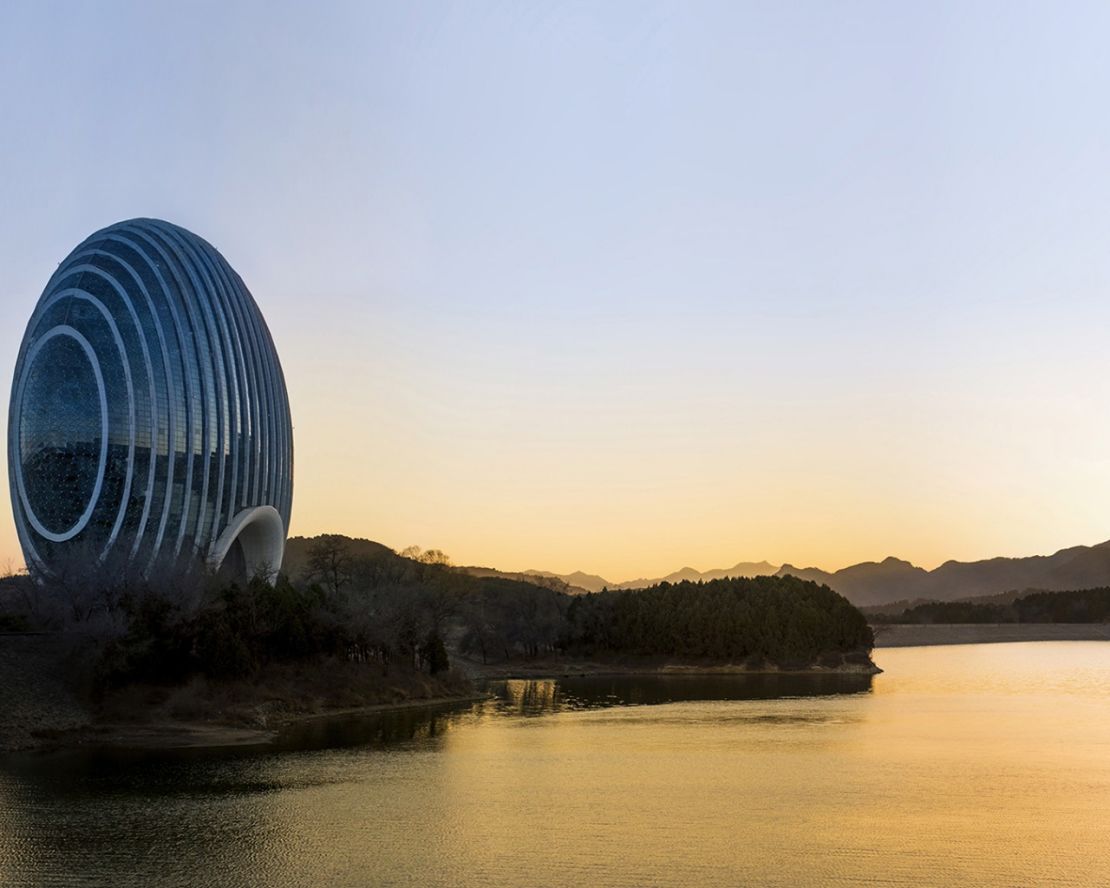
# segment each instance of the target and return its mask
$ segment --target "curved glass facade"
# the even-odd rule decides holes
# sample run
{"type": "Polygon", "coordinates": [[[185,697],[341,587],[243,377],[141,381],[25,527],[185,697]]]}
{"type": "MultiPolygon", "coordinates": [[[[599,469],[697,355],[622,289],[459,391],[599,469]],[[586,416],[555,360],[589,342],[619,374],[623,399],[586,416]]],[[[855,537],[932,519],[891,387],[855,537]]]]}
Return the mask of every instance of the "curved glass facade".
{"type": "Polygon", "coordinates": [[[29,570],[49,574],[69,558],[135,566],[147,573],[157,565],[181,567],[201,561],[218,562],[232,549],[240,527],[264,526],[281,540],[269,540],[268,553],[281,552],[292,500],[292,430],[286,387],[277,354],[262,315],[242,280],[210,243],[179,227],[159,220],[139,219],[115,224],[92,235],[62,262],[41,296],[26,330],[16,366],[9,416],[9,472],[15,521],[29,570]]]}

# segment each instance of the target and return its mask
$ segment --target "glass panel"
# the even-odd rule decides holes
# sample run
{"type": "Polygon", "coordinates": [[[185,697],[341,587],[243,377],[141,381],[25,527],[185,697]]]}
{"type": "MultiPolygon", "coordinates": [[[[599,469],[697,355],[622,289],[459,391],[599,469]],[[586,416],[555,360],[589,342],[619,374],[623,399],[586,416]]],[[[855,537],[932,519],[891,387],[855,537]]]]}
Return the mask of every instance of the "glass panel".
{"type": "Polygon", "coordinates": [[[42,525],[52,533],[64,534],[79,520],[93,493],[97,478],[101,446],[101,412],[100,397],[93,369],[81,344],[69,336],[56,334],[42,347],[29,371],[23,398],[19,431],[23,478],[29,504],[42,525]]]}

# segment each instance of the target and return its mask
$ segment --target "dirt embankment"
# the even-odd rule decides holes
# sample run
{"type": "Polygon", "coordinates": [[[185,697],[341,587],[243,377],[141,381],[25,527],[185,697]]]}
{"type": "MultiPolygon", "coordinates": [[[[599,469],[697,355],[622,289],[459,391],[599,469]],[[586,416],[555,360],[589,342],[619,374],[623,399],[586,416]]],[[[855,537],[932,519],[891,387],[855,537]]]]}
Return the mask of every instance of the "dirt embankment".
{"type": "Polygon", "coordinates": [[[31,747],[40,744],[46,736],[87,728],[92,723],[92,713],[74,688],[73,675],[81,672],[85,644],[78,639],[45,635],[2,634],[0,638],[0,751],[31,747]]]}
{"type": "Polygon", "coordinates": [[[1110,640],[1110,624],[1056,624],[1003,623],[997,624],[900,624],[874,626],[876,648],[962,644],[1043,641],[1067,641],[1110,640]]]}

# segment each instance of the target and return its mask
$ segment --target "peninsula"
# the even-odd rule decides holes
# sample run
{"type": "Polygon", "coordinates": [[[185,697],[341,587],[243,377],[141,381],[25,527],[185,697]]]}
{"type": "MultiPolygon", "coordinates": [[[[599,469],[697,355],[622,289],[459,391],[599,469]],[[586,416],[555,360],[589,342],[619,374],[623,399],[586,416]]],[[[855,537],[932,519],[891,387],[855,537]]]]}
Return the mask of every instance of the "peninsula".
{"type": "Polygon", "coordinates": [[[38,683],[31,705],[8,705],[0,719],[0,741],[10,747],[137,736],[198,735],[199,726],[228,726],[248,732],[269,732],[295,719],[365,708],[473,698],[489,677],[598,673],[755,672],[874,672],[872,631],[863,615],[843,597],[824,586],[792,577],[729,578],[702,582],[662,583],[646,589],[571,595],[544,582],[477,576],[451,566],[441,552],[410,550],[400,555],[375,542],[328,535],[290,540],[285,572],[272,583],[259,577],[243,585],[200,576],[190,583],[149,581],[75,592],[59,586],[30,589],[25,578],[11,578],[0,587],[0,652],[0,669],[16,673],[0,676],[8,695],[38,683]]]}

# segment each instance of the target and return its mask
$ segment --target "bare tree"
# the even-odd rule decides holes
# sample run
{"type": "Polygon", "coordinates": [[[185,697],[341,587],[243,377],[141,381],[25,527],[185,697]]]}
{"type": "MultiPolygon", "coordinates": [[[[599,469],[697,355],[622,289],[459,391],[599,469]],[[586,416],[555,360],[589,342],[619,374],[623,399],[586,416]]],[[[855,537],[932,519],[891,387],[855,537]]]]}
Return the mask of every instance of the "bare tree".
{"type": "Polygon", "coordinates": [[[430,549],[423,552],[418,559],[423,563],[433,565],[449,566],[451,563],[449,556],[441,550],[437,549],[430,549]]]}
{"type": "Polygon", "coordinates": [[[319,537],[308,550],[308,559],[305,577],[312,582],[319,582],[334,595],[338,595],[342,588],[351,581],[352,560],[349,550],[348,540],[344,536],[333,534],[326,534],[319,537]]]}
{"type": "Polygon", "coordinates": [[[402,557],[425,564],[436,565],[449,566],[451,562],[450,558],[444,551],[437,549],[422,550],[418,545],[411,545],[397,553],[402,557]]]}

